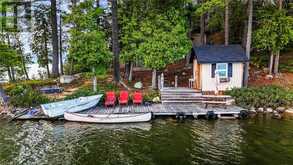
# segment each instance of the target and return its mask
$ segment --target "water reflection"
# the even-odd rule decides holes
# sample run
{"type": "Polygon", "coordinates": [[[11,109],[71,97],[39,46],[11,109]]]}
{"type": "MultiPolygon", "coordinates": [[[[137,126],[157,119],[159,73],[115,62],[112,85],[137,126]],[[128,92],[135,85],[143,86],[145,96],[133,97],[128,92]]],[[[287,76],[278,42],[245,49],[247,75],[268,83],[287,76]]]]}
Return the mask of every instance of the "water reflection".
{"type": "Polygon", "coordinates": [[[47,154],[51,151],[53,146],[54,146],[54,142],[52,137],[53,135],[53,125],[47,122],[42,122],[36,123],[26,122],[20,127],[20,131],[16,134],[14,139],[16,144],[19,148],[18,155],[14,158],[14,162],[16,162],[19,164],[35,165],[42,164],[48,164],[48,159],[47,154]]]}
{"type": "Polygon", "coordinates": [[[215,121],[197,120],[190,120],[180,123],[175,120],[156,120],[150,123],[113,125],[86,124],[70,122],[48,122],[44,121],[38,122],[0,123],[0,164],[24,164],[35,165],[49,164],[56,165],[63,164],[67,165],[76,164],[86,165],[87,164],[148,164],[188,165],[191,164],[279,164],[290,164],[293,160],[293,120],[272,120],[260,117],[255,119],[240,121],[242,120],[219,120],[215,121]]]}
{"type": "Polygon", "coordinates": [[[192,127],[192,140],[193,138],[192,144],[193,148],[191,156],[194,164],[223,164],[223,162],[229,163],[230,162],[237,164],[239,163],[242,157],[241,146],[242,141],[243,143],[243,138],[241,132],[243,131],[240,125],[238,120],[218,120],[209,123],[202,121],[193,122],[192,127]]]}

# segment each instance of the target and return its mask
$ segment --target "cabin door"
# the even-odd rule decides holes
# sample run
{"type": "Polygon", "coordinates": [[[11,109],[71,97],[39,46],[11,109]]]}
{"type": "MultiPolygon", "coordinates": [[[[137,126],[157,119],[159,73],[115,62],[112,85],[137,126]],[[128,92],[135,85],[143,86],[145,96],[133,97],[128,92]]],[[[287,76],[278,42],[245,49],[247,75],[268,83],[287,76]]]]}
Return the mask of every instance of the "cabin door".
{"type": "Polygon", "coordinates": [[[200,89],[200,71],[201,67],[200,69],[200,64],[198,64],[196,58],[193,63],[193,77],[194,83],[193,88],[198,89],[200,89]]]}

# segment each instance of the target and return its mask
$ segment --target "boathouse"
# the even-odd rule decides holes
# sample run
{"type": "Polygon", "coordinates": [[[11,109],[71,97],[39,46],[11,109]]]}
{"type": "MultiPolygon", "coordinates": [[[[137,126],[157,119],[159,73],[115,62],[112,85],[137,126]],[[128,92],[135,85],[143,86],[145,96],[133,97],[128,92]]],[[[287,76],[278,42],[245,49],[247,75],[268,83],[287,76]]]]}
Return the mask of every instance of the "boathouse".
{"type": "Polygon", "coordinates": [[[226,46],[222,45],[207,45],[205,46],[193,47],[191,53],[190,57],[190,61],[193,65],[193,78],[190,80],[193,85],[192,88],[202,91],[204,93],[212,93],[216,91],[224,91],[233,88],[239,88],[243,86],[244,64],[249,59],[246,57],[244,49],[239,45],[230,45],[226,46]]]}

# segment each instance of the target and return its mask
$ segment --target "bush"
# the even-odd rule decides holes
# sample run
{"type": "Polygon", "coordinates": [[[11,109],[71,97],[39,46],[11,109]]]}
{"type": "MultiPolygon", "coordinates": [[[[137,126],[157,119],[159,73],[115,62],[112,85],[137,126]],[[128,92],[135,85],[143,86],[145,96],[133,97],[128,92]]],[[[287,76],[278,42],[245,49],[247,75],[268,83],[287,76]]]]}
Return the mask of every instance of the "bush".
{"type": "Polygon", "coordinates": [[[9,103],[15,107],[31,107],[38,106],[41,104],[49,103],[50,99],[43,95],[39,92],[34,90],[31,86],[25,85],[18,85],[9,91],[10,100],[9,103]]]}
{"type": "Polygon", "coordinates": [[[155,91],[150,91],[144,94],[144,101],[152,102],[152,100],[156,97],[160,97],[160,96],[159,92],[155,91]]]}
{"type": "Polygon", "coordinates": [[[231,91],[227,91],[226,94],[230,95],[234,98],[237,105],[247,108],[253,107],[257,108],[262,107],[267,107],[276,108],[280,106],[290,106],[292,105],[293,97],[293,93],[292,91],[288,91],[280,87],[274,86],[264,86],[262,87],[243,88],[239,89],[232,89],[231,91]]]}
{"type": "Polygon", "coordinates": [[[34,88],[44,86],[56,85],[56,82],[54,80],[50,79],[46,80],[27,80],[14,83],[9,83],[4,86],[4,89],[8,92],[16,88],[18,87],[16,86],[28,86],[32,88],[34,88]]]}

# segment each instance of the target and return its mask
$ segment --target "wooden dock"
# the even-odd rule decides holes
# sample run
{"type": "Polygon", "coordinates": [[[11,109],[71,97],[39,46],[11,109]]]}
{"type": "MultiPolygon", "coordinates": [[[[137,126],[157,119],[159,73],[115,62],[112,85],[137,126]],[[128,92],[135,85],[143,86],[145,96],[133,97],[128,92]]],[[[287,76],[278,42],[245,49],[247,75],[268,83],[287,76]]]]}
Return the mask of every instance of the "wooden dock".
{"type": "Polygon", "coordinates": [[[207,112],[211,111],[219,117],[227,115],[238,117],[241,111],[246,109],[236,106],[211,106],[207,108],[205,108],[203,104],[189,103],[175,103],[173,104],[155,104],[148,106],[137,106],[133,105],[125,106],[119,106],[107,108],[103,107],[98,107],[95,109],[89,111],[86,113],[105,114],[126,113],[141,113],[152,112],[155,117],[158,116],[177,116],[178,114],[182,114],[186,116],[192,116],[196,118],[200,116],[204,116],[207,115],[207,112]]]}

